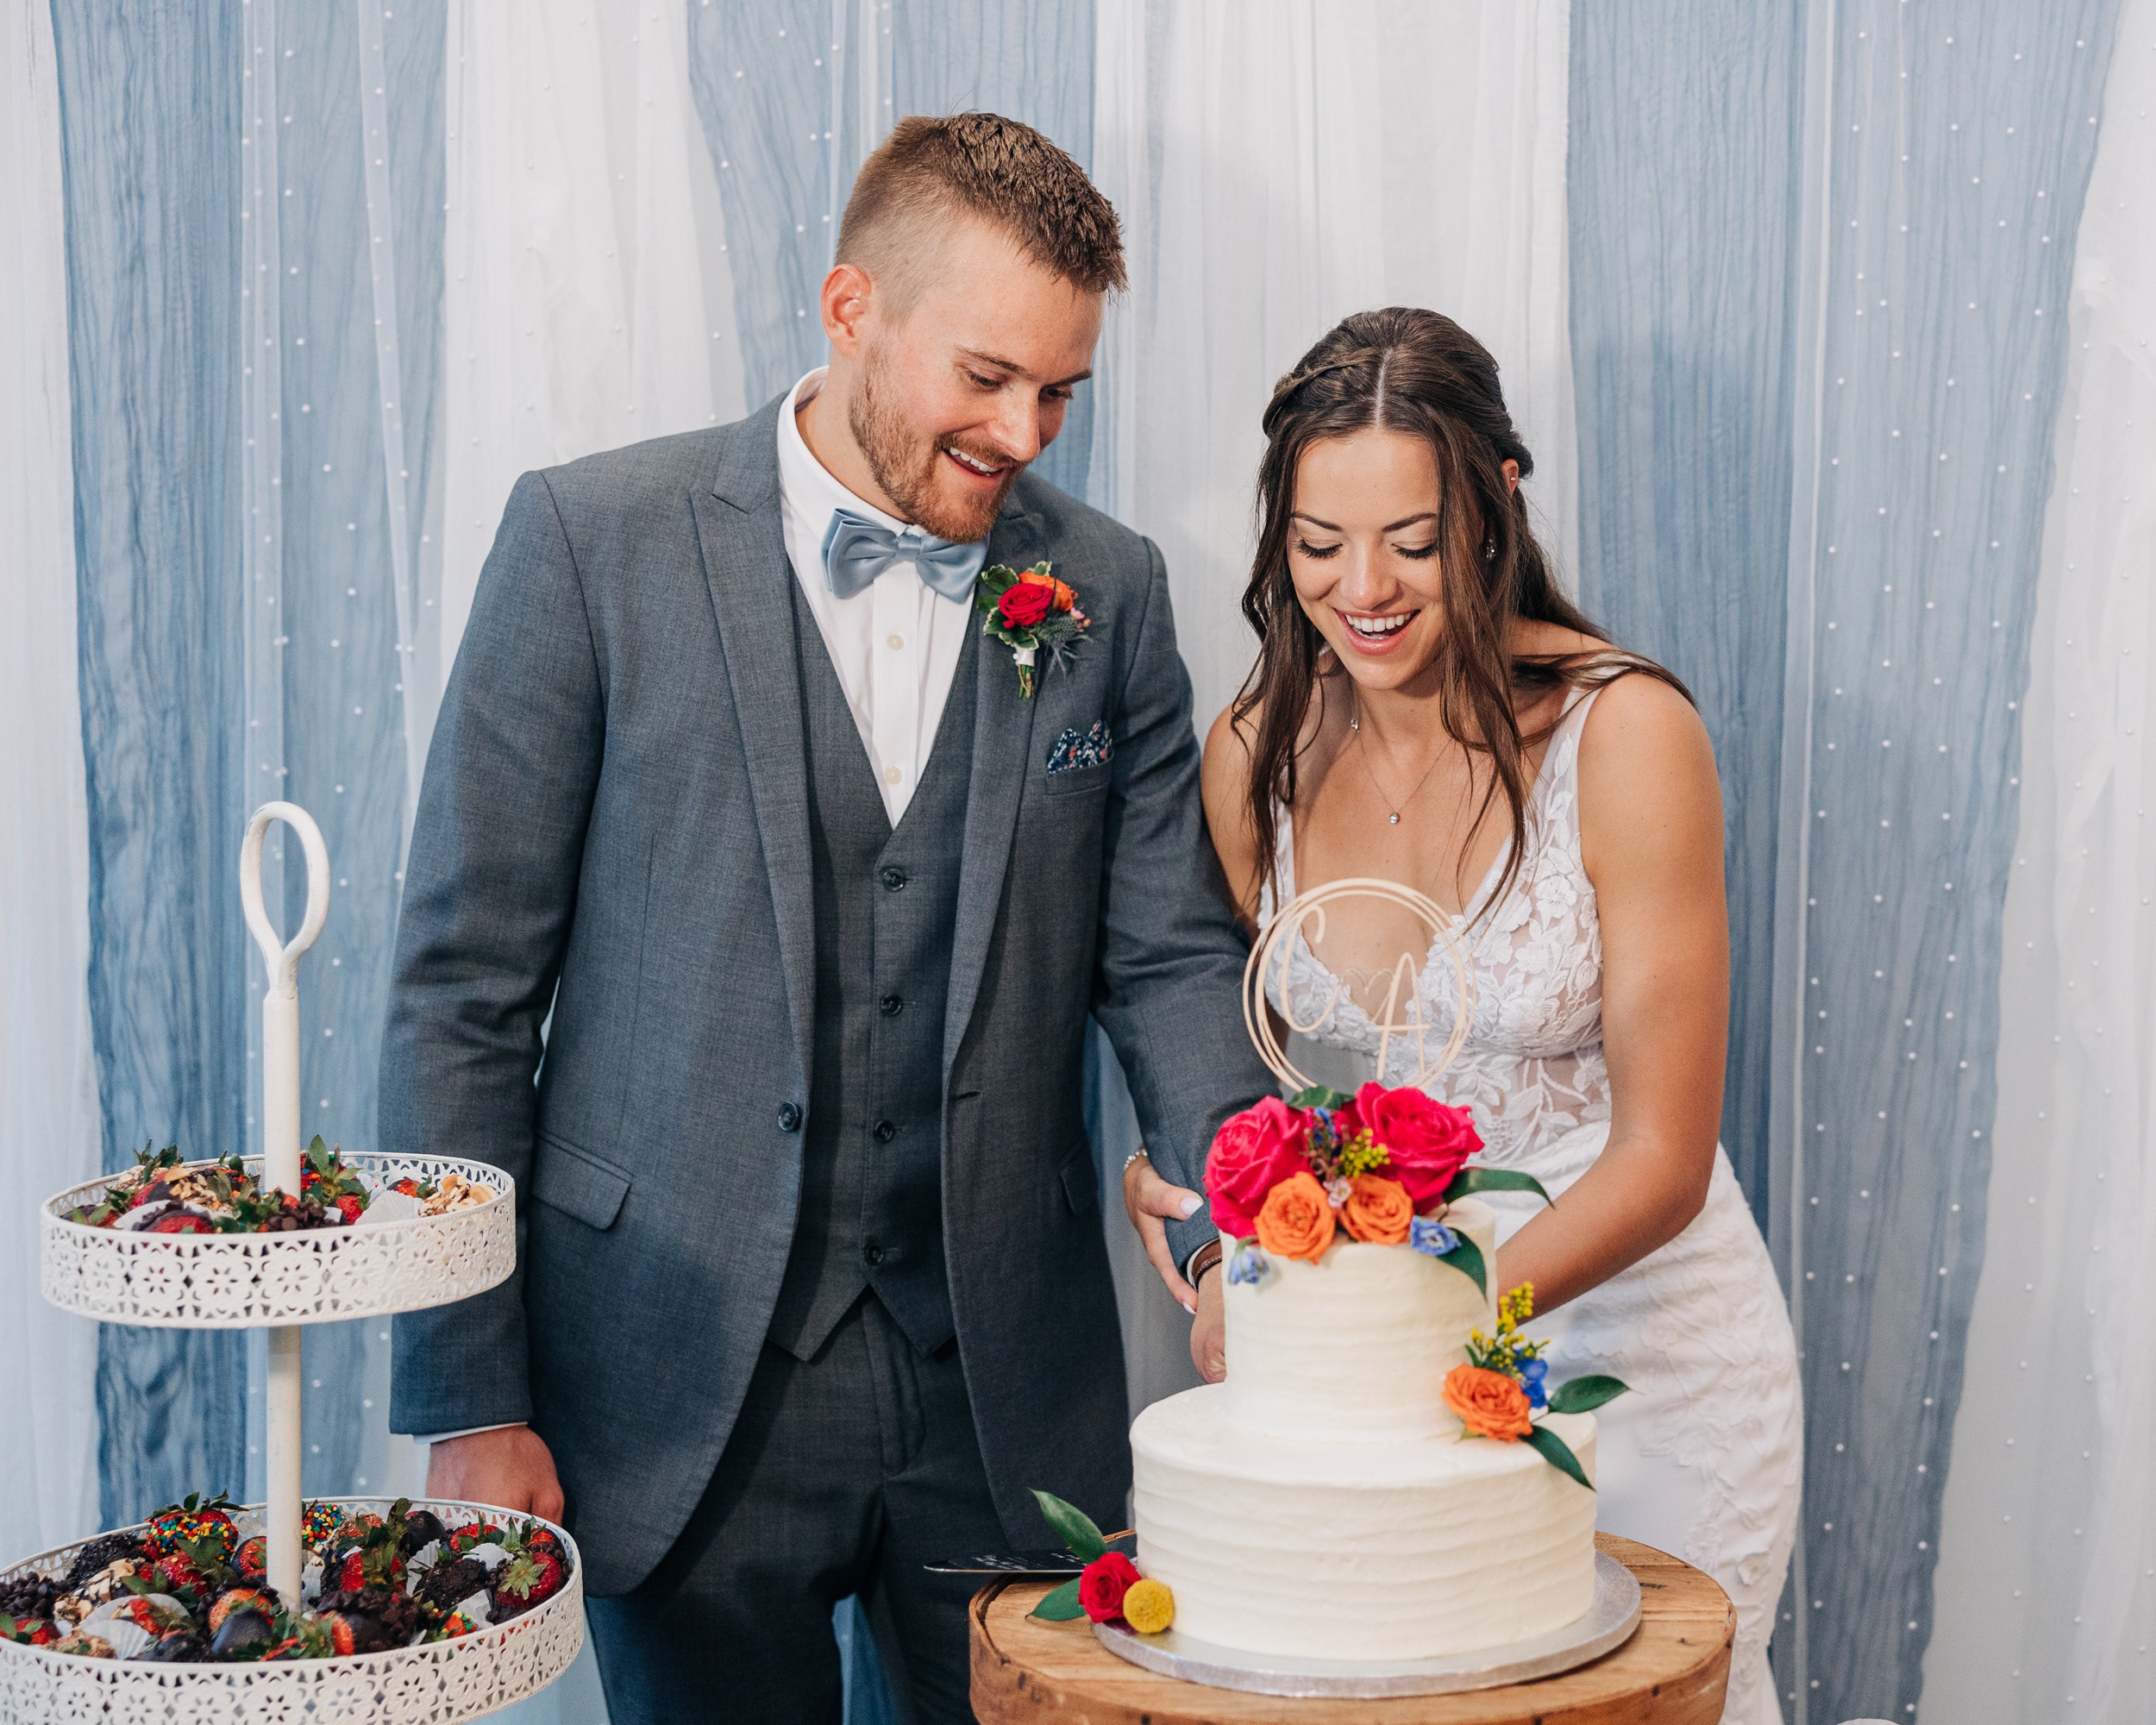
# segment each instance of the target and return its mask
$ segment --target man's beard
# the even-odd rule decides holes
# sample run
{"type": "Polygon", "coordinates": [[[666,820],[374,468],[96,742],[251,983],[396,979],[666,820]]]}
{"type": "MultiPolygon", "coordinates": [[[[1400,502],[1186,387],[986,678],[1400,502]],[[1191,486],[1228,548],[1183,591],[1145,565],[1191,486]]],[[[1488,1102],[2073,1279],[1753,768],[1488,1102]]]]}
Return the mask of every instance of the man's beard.
{"type": "Polygon", "coordinates": [[[955,438],[924,441],[893,395],[886,363],[873,354],[867,359],[849,413],[849,429],[878,486],[907,519],[937,538],[968,543],[986,537],[1023,465],[1009,465],[992,496],[951,498],[939,491],[936,480],[946,446],[986,461],[1000,462],[1006,459],[994,453],[965,449],[955,438]]]}

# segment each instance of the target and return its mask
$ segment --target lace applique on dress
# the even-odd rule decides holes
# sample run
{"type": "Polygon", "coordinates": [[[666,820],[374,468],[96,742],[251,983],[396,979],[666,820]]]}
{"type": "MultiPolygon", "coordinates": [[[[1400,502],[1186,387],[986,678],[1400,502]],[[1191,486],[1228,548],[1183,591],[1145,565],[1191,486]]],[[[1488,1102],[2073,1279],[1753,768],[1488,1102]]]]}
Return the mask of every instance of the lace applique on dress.
{"type": "MultiPolygon", "coordinates": [[[[1601,950],[1594,888],[1581,860],[1576,759],[1591,694],[1576,700],[1560,720],[1527,801],[1528,855],[1499,905],[1477,915],[1510,850],[1509,842],[1453,932],[1467,942],[1476,989],[1473,1022],[1457,1060],[1430,1088],[1441,1101],[1471,1108],[1491,1164],[1514,1164],[1531,1145],[1551,1143],[1583,1125],[1608,1120],[1609,1091],[1601,1045],[1601,950]]],[[[1331,1018],[1312,1035],[1376,1062],[1380,1028],[1297,935],[1288,961],[1288,1000],[1281,1000],[1278,970],[1268,975],[1268,995],[1295,1024],[1310,1025],[1337,994],[1331,1018]]],[[[1457,1015],[1457,976],[1451,961],[1434,945],[1421,969],[1418,986],[1427,1043],[1435,1049],[1451,1034],[1457,1015]]],[[[1407,1083],[1417,1070],[1415,1038],[1395,1024],[1385,1081],[1407,1083]]],[[[1292,820],[1279,821],[1278,878],[1285,898],[1294,894],[1292,820]]],[[[1275,902],[1269,890],[1261,902],[1261,918],[1270,918],[1275,902]]],[[[1407,1019],[1406,1005],[1395,1009],[1396,1022],[1407,1019]]]]}

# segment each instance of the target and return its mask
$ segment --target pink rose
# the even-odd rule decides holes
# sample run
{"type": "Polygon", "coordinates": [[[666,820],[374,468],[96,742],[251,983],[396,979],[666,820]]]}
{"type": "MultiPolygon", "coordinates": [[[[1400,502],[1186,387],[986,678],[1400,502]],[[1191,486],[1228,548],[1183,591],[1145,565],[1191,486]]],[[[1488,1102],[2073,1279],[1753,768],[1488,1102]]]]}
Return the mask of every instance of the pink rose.
{"type": "Polygon", "coordinates": [[[1231,1237],[1244,1238],[1252,1234],[1255,1218],[1274,1186],[1309,1167],[1304,1155],[1309,1128],[1307,1117],[1276,1097],[1267,1097],[1252,1107],[1229,1118],[1217,1133],[1206,1162],[1206,1182],[1213,1222],[1231,1237]]]}
{"type": "Polygon", "coordinates": [[[1388,1151],[1390,1165],[1381,1170],[1401,1181],[1419,1214],[1435,1207],[1463,1164],[1482,1145],[1468,1110],[1443,1105],[1414,1087],[1388,1089],[1374,1082],[1364,1084],[1356,1095],[1355,1107],[1361,1123],[1371,1132],[1375,1142],[1388,1151]]]}

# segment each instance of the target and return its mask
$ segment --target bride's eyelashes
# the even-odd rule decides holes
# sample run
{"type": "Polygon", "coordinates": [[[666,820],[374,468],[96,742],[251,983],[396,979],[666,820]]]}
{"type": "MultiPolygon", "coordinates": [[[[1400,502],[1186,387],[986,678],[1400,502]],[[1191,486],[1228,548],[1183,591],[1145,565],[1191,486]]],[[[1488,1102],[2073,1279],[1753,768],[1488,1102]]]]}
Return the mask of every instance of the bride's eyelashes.
{"type": "MultiPolygon", "coordinates": [[[[1321,546],[1314,545],[1304,539],[1297,538],[1295,549],[1300,554],[1316,561],[1325,561],[1336,555],[1344,547],[1339,543],[1321,546]]],[[[1390,548],[1397,555],[1413,561],[1426,561],[1434,556],[1438,549],[1436,541],[1420,547],[1394,546],[1390,548]]]]}

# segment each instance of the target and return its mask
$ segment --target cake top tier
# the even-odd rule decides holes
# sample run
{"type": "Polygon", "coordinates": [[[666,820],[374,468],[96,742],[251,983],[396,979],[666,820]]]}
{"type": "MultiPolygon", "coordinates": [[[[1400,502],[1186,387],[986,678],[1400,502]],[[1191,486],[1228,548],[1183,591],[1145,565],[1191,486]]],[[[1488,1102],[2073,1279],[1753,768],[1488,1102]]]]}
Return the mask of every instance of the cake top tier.
{"type": "Polygon", "coordinates": [[[1470,1333],[1495,1331],[1497,1317],[1489,1286],[1495,1262],[1495,1218],[1487,1205],[1469,1197],[1447,1207],[1443,1223],[1470,1244],[1484,1269],[1481,1283],[1454,1255],[1442,1258],[1406,1245],[1338,1240],[1315,1262],[1272,1256],[1262,1277],[1231,1280],[1225,1290],[1228,1417],[1240,1427],[1275,1436],[1344,1444],[1381,1443],[1457,1434],[1460,1426],[1441,1396],[1447,1372],[1467,1361],[1470,1333]]]}

